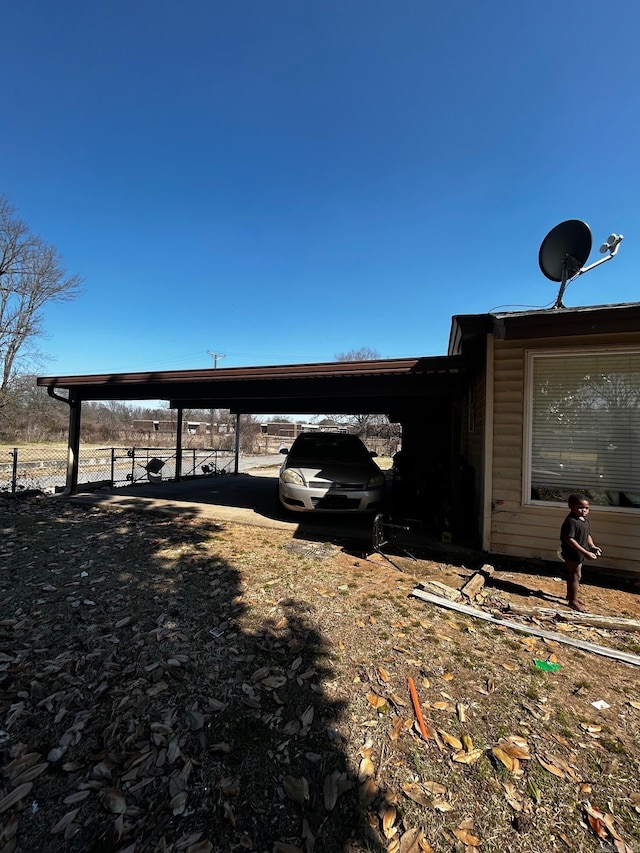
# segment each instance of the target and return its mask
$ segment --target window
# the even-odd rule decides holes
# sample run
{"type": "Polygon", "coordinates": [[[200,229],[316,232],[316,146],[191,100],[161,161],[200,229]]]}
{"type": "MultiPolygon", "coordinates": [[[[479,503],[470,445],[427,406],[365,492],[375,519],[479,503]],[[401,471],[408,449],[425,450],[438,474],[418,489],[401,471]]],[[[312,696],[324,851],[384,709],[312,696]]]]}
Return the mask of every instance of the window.
{"type": "Polygon", "coordinates": [[[529,445],[529,497],[534,500],[564,502],[573,491],[585,492],[593,504],[640,508],[640,350],[612,351],[608,350],[567,353],[529,353],[530,396],[529,445]]]}

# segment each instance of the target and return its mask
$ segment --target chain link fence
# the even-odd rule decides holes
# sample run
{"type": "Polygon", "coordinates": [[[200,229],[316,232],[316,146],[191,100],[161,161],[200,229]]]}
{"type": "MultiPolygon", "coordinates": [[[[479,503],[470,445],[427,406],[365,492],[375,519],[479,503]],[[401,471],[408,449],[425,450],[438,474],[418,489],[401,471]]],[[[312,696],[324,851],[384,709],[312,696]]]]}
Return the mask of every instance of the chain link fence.
{"type": "MultiPolygon", "coordinates": [[[[78,482],[78,488],[118,487],[143,482],[157,482],[176,478],[176,452],[174,448],[124,447],[86,448],[80,447],[78,482]]],[[[21,448],[0,447],[0,493],[14,495],[34,491],[52,494],[63,491],[66,485],[67,463],[67,448],[59,446],[32,446],[21,448]]],[[[233,452],[202,448],[182,449],[181,460],[181,477],[223,476],[234,471],[234,458],[233,452]]]]}

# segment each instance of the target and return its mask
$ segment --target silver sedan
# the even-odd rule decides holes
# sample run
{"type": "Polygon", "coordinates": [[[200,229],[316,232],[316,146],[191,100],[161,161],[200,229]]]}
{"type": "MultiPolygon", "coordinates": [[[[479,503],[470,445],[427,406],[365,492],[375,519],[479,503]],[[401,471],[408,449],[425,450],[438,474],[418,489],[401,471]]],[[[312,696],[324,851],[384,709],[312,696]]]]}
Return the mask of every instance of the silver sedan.
{"type": "Polygon", "coordinates": [[[343,433],[310,432],[300,434],[295,440],[280,470],[278,492],[280,502],[285,509],[295,512],[327,511],[332,512],[357,512],[380,511],[384,499],[385,485],[385,476],[373,460],[372,455],[357,436],[343,433]]]}

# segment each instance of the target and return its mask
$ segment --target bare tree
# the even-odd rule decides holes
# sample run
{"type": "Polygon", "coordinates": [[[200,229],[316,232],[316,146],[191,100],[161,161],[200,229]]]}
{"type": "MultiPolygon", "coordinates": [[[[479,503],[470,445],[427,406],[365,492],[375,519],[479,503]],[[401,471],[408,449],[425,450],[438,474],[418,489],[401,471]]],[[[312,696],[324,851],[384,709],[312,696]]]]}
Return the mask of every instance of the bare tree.
{"type": "MultiPolygon", "coordinates": [[[[343,423],[347,423],[351,425],[357,435],[364,439],[368,438],[373,434],[385,433],[390,425],[388,419],[385,415],[375,414],[355,414],[343,419],[343,423]]],[[[335,356],[336,361],[343,362],[370,361],[380,359],[381,355],[377,350],[367,347],[361,347],[335,356]]]]}
{"type": "Polygon", "coordinates": [[[334,357],[336,361],[341,362],[367,361],[380,359],[381,355],[378,351],[367,347],[362,347],[357,349],[353,349],[345,353],[338,354],[334,357]]]}
{"type": "Polygon", "coordinates": [[[47,302],[72,300],[79,292],[81,281],[77,275],[68,276],[61,257],[55,248],[34,235],[28,225],[16,216],[16,210],[4,196],[0,194],[0,408],[6,403],[8,391],[19,359],[34,355],[33,344],[36,338],[42,335],[42,308],[47,302]]]}

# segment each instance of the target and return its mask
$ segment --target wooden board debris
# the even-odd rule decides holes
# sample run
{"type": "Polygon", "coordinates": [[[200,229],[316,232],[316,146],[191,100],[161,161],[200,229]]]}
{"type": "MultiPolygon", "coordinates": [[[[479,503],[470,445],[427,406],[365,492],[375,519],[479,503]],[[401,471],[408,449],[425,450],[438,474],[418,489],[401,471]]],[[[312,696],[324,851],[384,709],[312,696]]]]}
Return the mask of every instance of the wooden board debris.
{"type": "Polygon", "coordinates": [[[418,587],[428,593],[453,601],[459,601],[461,598],[461,594],[458,589],[447,585],[438,581],[426,581],[418,584],[418,587]]]}
{"type": "Polygon", "coordinates": [[[636,632],[640,630],[640,621],[619,617],[605,616],[568,610],[559,610],[551,608],[527,608],[510,602],[509,612],[522,616],[539,619],[553,619],[587,627],[636,632]]]}
{"type": "Polygon", "coordinates": [[[558,633],[519,623],[497,618],[484,611],[431,594],[417,587],[410,593],[415,597],[441,607],[454,610],[461,613],[512,629],[512,630],[555,641],[581,650],[595,653],[610,658],[636,666],[640,666],[640,656],[628,653],[591,643],[575,640],[558,633]]]}

